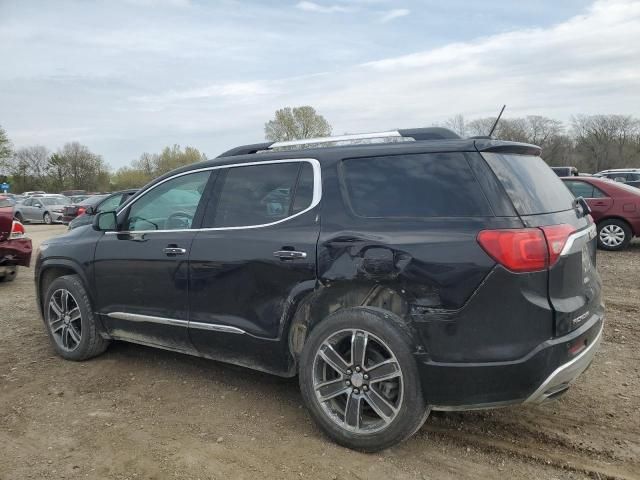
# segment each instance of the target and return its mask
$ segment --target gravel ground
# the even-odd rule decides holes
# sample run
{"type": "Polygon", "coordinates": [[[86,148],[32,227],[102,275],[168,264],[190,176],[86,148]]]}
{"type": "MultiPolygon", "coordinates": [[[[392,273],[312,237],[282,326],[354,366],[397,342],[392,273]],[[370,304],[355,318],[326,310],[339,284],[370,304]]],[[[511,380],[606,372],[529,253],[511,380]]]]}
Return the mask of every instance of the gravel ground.
{"type": "MultiPolygon", "coordinates": [[[[523,479],[606,478],[640,479],[640,331],[638,316],[640,301],[640,243],[635,243],[628,251],[619,253],[599,252],[599,268],[604,279],[607,314],[604,341],[594,363],[569,392],[553,403],[535,407],[516,407],[472,413],[435,413],[415,436],[399,446],[373,456],[346,450],[328,441],[312,423],[302,404],[295,380],[287,380],[207,360],[116,342],[100,357],[84,363],[67,362],[54,355],[35,307],[32,269],[22,269],[15,282],[0,285],[0,480],[55,478],[140,479],[316,478],[321,479],[434,479],[501,478],[523,479]]],[[[64,226],[27,226],[35,244],[64,231],[64,226]]]]}

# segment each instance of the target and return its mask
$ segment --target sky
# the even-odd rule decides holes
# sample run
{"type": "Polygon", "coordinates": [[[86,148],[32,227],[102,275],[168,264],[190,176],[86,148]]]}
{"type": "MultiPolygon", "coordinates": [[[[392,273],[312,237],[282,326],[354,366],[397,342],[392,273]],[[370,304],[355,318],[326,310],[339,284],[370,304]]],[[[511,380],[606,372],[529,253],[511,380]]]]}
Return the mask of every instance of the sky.
{"type": "Polygon", "coordinates": [[[41,144],[53,151],[70,141],[80,141],[117,169],[147,152],[154,153],[171,144],[195,146],[211,158],[234,146],[264,141],[264,125],[278,108],[312,104],[332,125],[335,134],[430,126],[460,113],[467,118],[495,115],[503,103],[508,105],[505,116],[543,115],[566,121],[576,114],[618,113],[640,116],[640,0],[540,0],[527,2],[447,0],[326,0],[220,1],[179,0],[43,1],[0,0],[0,122],[16,148],[41,144]]]}

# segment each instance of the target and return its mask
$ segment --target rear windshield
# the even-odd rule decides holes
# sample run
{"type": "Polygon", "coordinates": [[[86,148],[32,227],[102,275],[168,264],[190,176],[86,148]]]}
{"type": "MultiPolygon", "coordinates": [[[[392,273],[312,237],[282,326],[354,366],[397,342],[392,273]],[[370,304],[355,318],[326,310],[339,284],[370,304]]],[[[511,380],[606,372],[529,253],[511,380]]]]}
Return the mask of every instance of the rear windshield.
{"type": "Polygon", "coordinates": [[[544,161],[543,159],[537,156],[483,152],[482,155],[488,163],[502,184],[514,205],[517,212],[521,215],[531,215],[569,210],[573,208],[574,197],[559,178],[544,161]]]}
{"type": "Polygon", "coordinates": [[[351,206],[355,214],[362,217],[385,218],[414,217],[456,217],[489,216],[493,215],[490,206],[474,176],[464,155],[460,153],[431,153],[348,159],[343,161],[343,172],[351,206]]]}

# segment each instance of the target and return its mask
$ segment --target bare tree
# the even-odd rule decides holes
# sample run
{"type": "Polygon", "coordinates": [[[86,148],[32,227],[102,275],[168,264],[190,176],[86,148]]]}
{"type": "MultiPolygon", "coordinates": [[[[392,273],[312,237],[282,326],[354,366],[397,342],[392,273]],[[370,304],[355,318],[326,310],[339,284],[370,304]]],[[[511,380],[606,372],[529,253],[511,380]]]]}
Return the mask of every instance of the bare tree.
{"type": "Polygon", "coordinates": [[[455,132],[460,136],[464,138],[468,136],[467,127],[464,116],[462,114],[458,114],[450,118],[445,121],[443,126],[455,132]]]}
{"type": "Polygon", "coordinates": [[[265,125],[265,138],[270,141],[284,141],[327,136],[331,135],[332,128],[328,122],[322,115],[318,114],[314,108],[310,106],[293,107],[288,107],[275,111],[275,119],[268,121],[265,125]]]}
{"type": "Polygon", "coordinates": [[[77,142],[72,142],[64,145],[62,149],[58,151],[57,157],[66,168],[67,176],[64,187],[71,189],[78,189],[95,190],[108,186],[108,168],[101,156],[91,152],[88,147],[77,142]]]}
{"type": "Polygon", "coordinates": [[[8,137],[5,130],[0,126],[0,173],[2,173],[8,169],[8,163],[12,156],[12,146],[11,142],[8,137]]]}
{"type": "Polygon", "coordinates": [[[44,146],[32,146],[21,148],[16,150],[11,158],[5,163],[5,167],[13,179],[13,187],[16,191],[20,191],[28,189],[38,189],[46,187],[47,179],[47,169],[49,157],[49,152],[44,146]]]}

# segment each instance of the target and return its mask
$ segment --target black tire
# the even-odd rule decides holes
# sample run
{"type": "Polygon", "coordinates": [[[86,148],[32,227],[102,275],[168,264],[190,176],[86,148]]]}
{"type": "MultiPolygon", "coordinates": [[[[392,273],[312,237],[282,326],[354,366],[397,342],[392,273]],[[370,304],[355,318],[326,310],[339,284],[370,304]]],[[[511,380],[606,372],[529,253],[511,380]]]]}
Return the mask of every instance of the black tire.
{"type": "Polygon", "coordinates": [[[19,222],[24,224],[25,222],[23,217],[21,213],[20,212],[16,212],[15,217],[14,215],[15,220],[19,221],[19,222]]]}
{"type": "Polygon", "coordinates": [[[53,223],[53,222],[52,218],[49,212],[45,212],[43,216],[43,222],[48,225],[52,225],[53,223]]]}
{"type": "Polygon", "coordinates": [[[9,282],[14,281],[17,276],[18,272],[18,268],[16,266],[13,270],[9,271],[7,271],[4,275],[0,277],[0,283],[5,282],[9,282]]]}
{"type": "Polygon", "coordinates": [[[633,236],[631,229],[625,221],[617,219],[605,219],[598,224],[598,245],[600,249],[611,251],[617,251],[626,249],[631,241],[633,236]]]}
{"type": "MultiPolygon", "coordinates": [[[[94,315],[90,300],[85,288],[78,275],[66,275],[56,279],[51,283],[43,297],[43,309],[45,326],[53,347],[59,355],[68,360],[79,361],[86,360],[101,354],[105,351],[109,344],[109,340],[102,337],[99,330],[100,327],[94,315]],[[70,307],[75,303],[79,311],[80,318],[76,321],[75,326],[80,325],[79,333],[80,341],[71,348],[65,348],[60,342],[60,333],[54,334],[54,329],[59,327],[60,323],[54,321],[56,314],[50,304],[53,295],[65,290],[70,294],[73,303],[69,302],[70,307]]],[[[67,341],[76,343],[71,336],[66,337],[67,341]]],[[[78,332],[77,327],[73,332],[78,332]]]]}
{"type": "MultiPolygon", "coordinates": [[[[305,344],[300,358],[299,381],[303,399],[312,417],[323,431],[337,443],[348,448],[366,452],[376,452],[400,443],[416,432],[423,424],[430,412],[423,397],[417,366],[412,354],[413,344],[409,331],[400,319],[385,311],[366,307],[359,307],[339,311],[329,316],[312,330],[305,344]],[[354,380],[354,376],[336,376],[336,383],[344,381],[351,386],[349,392],[341,394],[327,401],[321,401],[316,394],[314,386],[319,371],[326,375],[327,367],[319,368],[316,358],[325,341],[337,338],[341,335],[352,335],[343,331],[351,330],[368,333],[368,348],[375,348],[379,339],[384,343],[399,365],[401,376],[397,389],[395,417],[386,424],[380,415],[380,421],[386,425],[377,431],[349,430],[347,423],[347,406],[351,399],[360,396],[358,401],[356,426],[364,425],[364,418],[368,408],[370,418],[375,417],[369,395],[380,395],[385,382],[373,383],[362,385],[360,376],[354,380]],[[331,411],[331,403],[340,406],[339,399],[344,399],[344,417],[337,420],[331,411]],[[345,380],[351,378],[351,384],[345,380]],[[355,384],[361,388],[352,388],[355,384]]],[[[374,362],[370,359],[362,371],[374,374],[371,368],[374,362]]],[[[358,362],[354,362],[351,353],[350,364],[354,370],[358,362]]],[[[364,352],[365,364],[368,354],[364,352]]]]}

